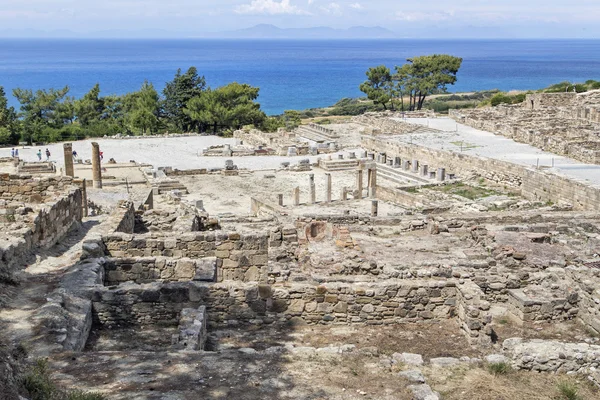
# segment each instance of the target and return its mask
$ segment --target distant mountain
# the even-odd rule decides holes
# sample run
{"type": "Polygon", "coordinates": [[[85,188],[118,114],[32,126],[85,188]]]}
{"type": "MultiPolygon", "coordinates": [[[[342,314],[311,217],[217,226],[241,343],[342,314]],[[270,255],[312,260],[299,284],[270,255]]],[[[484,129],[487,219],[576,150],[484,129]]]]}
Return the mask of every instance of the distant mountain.
{"type": "Polygon", "coordinates": [[[398,37],[395,33],[387,29],[380,27],[370,27],[358,26],[347,29],[336,29],[328,27],[296,28],[280,28],[276,26],[267,24],[261,24],[252,27],[233,31],[214,33],[209,37],[222,38],[238,38],[261,39],[382,39],[386,38],[389,39],[398,37]]]}

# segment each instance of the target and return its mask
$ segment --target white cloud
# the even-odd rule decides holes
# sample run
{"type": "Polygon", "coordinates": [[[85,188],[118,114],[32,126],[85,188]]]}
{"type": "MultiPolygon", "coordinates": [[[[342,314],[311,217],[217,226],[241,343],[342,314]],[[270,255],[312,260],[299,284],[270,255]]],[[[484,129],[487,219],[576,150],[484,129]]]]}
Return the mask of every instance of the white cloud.
{"type": "Polygon", "coordinates": [[[279,1],[271,0],[253,0],[248,4],[237,6],[234,11],[239,14],[261,14],[276,15],[285,14],[306,15],[310,14],[306,11],[301,9],[296,6],[291,4],[289,0],[283,0],[279,1]]]}
{"type": "Polygon", "coordinates": [[[361,4],[357,2],[357,3],[350,4],[350,6],[348,7],[355,9],[360,10],[364,8],[361,4]]]}
{"type": "Polygon", "coordinates": [[[451,19],[454,15],[454,11],[446,12],[408,12],[398,11],[396,14],[396,19],[404,21],[414,22],[415,21],[443,21],[451,19]]]}
{"type": "Polygon", "coordinates": [[[324,13],[336,15],[340,15],[342,14],[341,7],[338,3],[333,2],[323,6],[319,7],[321,11],[325,12],[324,13]]]}

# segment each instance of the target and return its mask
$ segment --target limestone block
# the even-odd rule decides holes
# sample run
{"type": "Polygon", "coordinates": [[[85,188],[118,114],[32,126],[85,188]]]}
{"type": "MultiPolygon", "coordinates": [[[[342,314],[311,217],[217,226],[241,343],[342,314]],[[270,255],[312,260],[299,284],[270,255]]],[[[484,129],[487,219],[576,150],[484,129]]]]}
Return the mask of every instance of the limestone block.
{"type": "Polygon", "coordinates": [[[207,258],[199,259],[195,261],[195,272],[193,280],[198,281],[202,281],[213,282],[216,280],[217,262],[216,257],[209,257],[207,258]]]}

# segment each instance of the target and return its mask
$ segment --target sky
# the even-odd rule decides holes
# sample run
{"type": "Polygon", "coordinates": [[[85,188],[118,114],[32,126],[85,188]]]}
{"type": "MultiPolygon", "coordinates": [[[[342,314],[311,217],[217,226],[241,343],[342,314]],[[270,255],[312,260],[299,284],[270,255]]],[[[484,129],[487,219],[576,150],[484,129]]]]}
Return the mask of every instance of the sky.
{"type": "Polygon", "coordinates": [[[168,31],[177,36],[193,36],[211,32],[227,31],[245,28],[260,24],[272,24],[282,28],[298,28],[324,26],[343,29],[353,26],[379,26],[389,29],[401,37],[479,37],[600,38],[600,0],[428,0],[424,2],[401,0],[169,0],[0,0],[0,35],[30,31],[34,31],[41,36],[51,31],[71,31],[83,37],[96,35],[100,32],[137,32],[137,36],[151,35],[154,30],[168,31]]]}

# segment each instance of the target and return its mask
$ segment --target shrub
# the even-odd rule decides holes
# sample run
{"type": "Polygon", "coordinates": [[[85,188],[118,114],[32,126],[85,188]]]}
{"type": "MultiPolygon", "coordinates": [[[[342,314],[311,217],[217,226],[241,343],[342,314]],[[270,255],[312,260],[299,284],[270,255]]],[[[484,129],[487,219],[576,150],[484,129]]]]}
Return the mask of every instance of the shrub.
{"type": "Polygon", "coordinates": [[[557,387],[559,391],[562,398],[566,400],[581,400],[581,398],[578,393],[579,391],[576,385],[572,383],[566,381],[558,384],[557,387]]]}
{"type": "Polygon", "coordinates": [[[511,370],[511,368],[509,364],[505,362],[500,362],[498,363],[492,363],[488,365],[488,371],[494,375],[498,376],[499,375],[504,375],[508,374],[511,370]]]}

